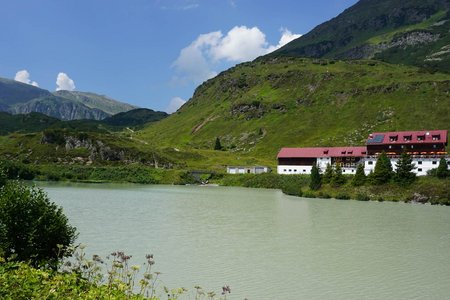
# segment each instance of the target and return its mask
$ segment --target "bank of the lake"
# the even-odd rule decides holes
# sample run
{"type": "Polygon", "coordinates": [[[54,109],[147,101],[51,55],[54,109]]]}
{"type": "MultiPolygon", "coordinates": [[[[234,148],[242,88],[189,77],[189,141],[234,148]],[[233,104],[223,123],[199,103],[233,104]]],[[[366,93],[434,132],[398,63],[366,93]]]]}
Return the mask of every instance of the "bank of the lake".
{"type": "Polygon", "coordinates": [[[209,290],[218,290],[225,284],[231,285],[232,293],[228,299],[339,299],[445,299],[450,292],[450,272],[446,265],[450,258],[450,224],[449,207],[395,203],[345,201],[292,197],[275,190],[227,187],[107,184],[49,183],[38,182],[55,202],[62,206],[70,221],[80,231],[79,242],[87,244],[87,251],[104,256],[115,250],[123,250],[134,256],[136,263],[143,262],[145,253],[152,252],[155,256],[157,270],[162,272],[162,285],[173,287],[183,286],[191,289],[198,284],[209,290]]]}
{"type": "Polygon", "coordinates": [[[324,198],[353,199],[363,201],[374,201],[415,202],[445,205],[450,205],[450,178],[442,179],[431,176],[425,176],[417,177],[416,181],[408,185],[392,183],[377,185],[366,184],[358,187],[351,184],[351,176],[347,177],[346,183],[339,186],[335,186],[324,183],[320,189],[314,191],[309,189],[310,175],[282,175],[273,173],[257,174],[242,174],[236,175],[204,171],[197,171],[194,176],[192,170],[166,169],[157,169],[137,164],[125,165],[110,165],[92,166],[52,164],[46,165],[32,165],[10,162],[11,178],[33,179],[48,181],[106,183],[171,184],[179,185],[190,184],[198,184],[202,181],[225,186],[231,186],[257,188],[276,189],[282,190],[285,194],[310,198],[324,198]]]}

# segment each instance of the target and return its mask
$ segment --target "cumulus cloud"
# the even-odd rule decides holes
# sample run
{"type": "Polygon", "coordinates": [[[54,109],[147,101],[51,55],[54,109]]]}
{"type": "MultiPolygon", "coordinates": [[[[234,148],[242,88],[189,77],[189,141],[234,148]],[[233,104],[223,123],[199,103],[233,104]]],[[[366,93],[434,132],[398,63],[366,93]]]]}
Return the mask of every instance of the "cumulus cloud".
{"type": "Polygon", "coordinates": [[[287,29],[281,29],[281,37],[277,45],[270,45],[267,40],[265,34],[257,27],[235,26],[225,35],[220,31],[212,32],[200,35],[188,46],[181,50],[179,56],[172,65],[177,74],[173,80],[177,82],[189,82],[200,83],[218,74],[213,70],[215,66],[223,62],[228,62],[238,63],[252,60],[259,56],[269,53],[281,47],[301,35],[293,33],[287,29]]]}
{"type": "Polygon", "coordinates": [[[56,86],[56,91],[63,90],[73,91],[75,89],[75,85],[74,82],[66,73],[60,72],[57,77],[56,83],[57,87],[56,86]]]}
{"type": "Polygon", "coordinates": [[[21,70],[16,73],[14,80],[20,82],[38,87],[39,87],[38,83],[34,81],[30,80],[30,73],[26,70],[21,70]]]}
{"type": "Polygon", "coordinates": [[[176,97],[172,98],[166,110],[166,112],[170,114],[177,111],[182,105],[186,103],[186,101],[179,97],[176,97]]]}
{"type": "Polygon", "coordinates": [[[268,53],[272,52],[280,48],[293,40],[298,38],[302,36],[301,34],[294,34],[286,28],[282,28],[281,31],[282,35],[279,41],[278,45],[274,46],[270,46],[268,49],[268,53]]]}

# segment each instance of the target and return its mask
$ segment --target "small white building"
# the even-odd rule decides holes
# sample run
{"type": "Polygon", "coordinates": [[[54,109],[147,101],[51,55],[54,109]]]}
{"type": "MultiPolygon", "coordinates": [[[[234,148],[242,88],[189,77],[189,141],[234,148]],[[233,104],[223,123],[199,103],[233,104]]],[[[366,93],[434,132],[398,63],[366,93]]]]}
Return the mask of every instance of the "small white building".
{"type": "Polygon", "coordinates": [[[266,173],[270,172],[270,168],[265,166],[227,166],[227,173],[232,174],[259,174],[266,173]]]}

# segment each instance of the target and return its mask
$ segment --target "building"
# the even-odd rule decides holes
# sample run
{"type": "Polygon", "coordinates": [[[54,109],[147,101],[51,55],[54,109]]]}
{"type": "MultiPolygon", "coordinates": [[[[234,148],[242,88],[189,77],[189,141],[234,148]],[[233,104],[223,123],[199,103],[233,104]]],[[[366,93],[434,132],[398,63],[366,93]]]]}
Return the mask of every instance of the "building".
{"type": "Polygon", "coordinates": [[[374,133],[370,134],[366,144],[367,146],[368,155],[377,155],[383,151],[384,151],[389,155],[399,155],[405,151],[412,155],[441,155],[446,154],[447,138],[447,130],[435,130],[433,131],[410,131],[396,132],[374,133]]]}
{"type": "Polygon", "coordinates": [[[266,173],[270,172],[270,168],[265,166],[227,166],[227,173],[232,174],[259,174],[266,173]]]}
{"type": "Polygon", "coordinates": [[[415,171],[418,176],[426,175],[428,171],[438,166],[440,158],[444,156],[449,161],[446,150],[448,130],[434,130],[432,131],[413,131],[395,132],[373,133],[369,135],[365,146],[359,147],[327,147],[305,148],[282,148],[277,156],[278,162],[277,172],[280,174],[310,174],[312,166],[316,164],[323,172],[326,168],[327,164],[333,165],[340,164],[344,174],[354,174],[358,164],[364,164],[365,173],[368,174],[374,169],[378,155],[384,151],[390,157],[393,168],[395,170],[397,162],[400,156],[404,151],[411,155],[414,163],[416,167],[415,171]]]}
{"type": "Polygon", "coordinates": [[[310,174],[313,165],[317,164],[320,169],[325,170],[327,164],[334,165],[338,163],[341,165],[343,174],[355,174],[357,166],[367,155],[367,147],[317,147],[315,148],[282,148],[278,155],[278,165],[277,170],[278,174],[310,174]]]}

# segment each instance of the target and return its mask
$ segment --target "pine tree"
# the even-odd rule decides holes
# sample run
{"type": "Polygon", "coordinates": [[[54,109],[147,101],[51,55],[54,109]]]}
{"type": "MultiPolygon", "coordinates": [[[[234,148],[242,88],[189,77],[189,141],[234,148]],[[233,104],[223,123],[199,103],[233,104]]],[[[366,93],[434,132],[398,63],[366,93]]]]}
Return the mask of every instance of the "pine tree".
{"type": "Polygon", "coordinates": [[[222,150],[221,142],[220,141],[219,137],[216,137],[215,143],[214,150],[222,150]]]}
{"type": "Polygon", "coordinates": [[[337,163],[334,170],[334,173],[332,177],[331,182],[333,186],[339,186],[343,185],[346,181],[346,179],[342,173],[342,169],[339,163],[337,163]]]}
{"type": "Polygon", "coordinates": [[[415,168],[410,155],[405,152],[404,151],[401,155],[400,159],[397,161],[396,165],[396,169],[394,177],[395,182],[399,183],[400,184],[410,184],[416,179],[416,175],[413,171],[415,168]]]}
{"type": "Polygon", "coordinates": [[[373,174],[371,174],[370,179],[372,183],[372,184],[379,185],[387,183],[391,180],[393,174],[392,167],[390,160],[384,151],[379,155],[379,156],[376,163],[373,174]]]}
{"type": "Polygon", "coordinates": [[[365,183],[367,178],[364,171],[364,164],[358,164],[357,169],[355,175],[352,180],[351,184],[354,186],[363,186],[365,183]]]}
{"type": "Polygon", "coordinates": [[[309,185],[311,190],[318,190],[321,186],[322,181],[319,169],[315,163],[312,167],[310,177],[310,185],[309,185]]]}
{"type": "Polygon", "coordinates": [[[449,170],[448,169],[448,164],[445,158],[443,156],[440,160],[439,165],[436,171],[436,175],[437,177],[442,179],[448,177],[450,174],[449,170]]]}
{"type": "Polygon", "coordinates": [[[334,171],[333,170],[332,166],[329,164],[327,164],[326,169],[322,177],[322,182],[325,184],[330,183],[332,179],[334,171]]]}

